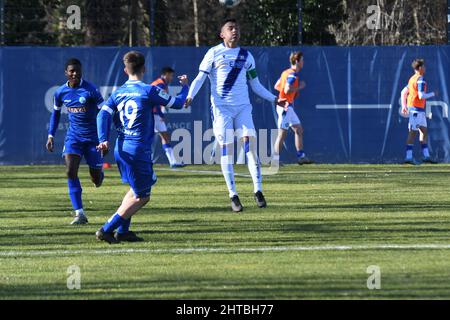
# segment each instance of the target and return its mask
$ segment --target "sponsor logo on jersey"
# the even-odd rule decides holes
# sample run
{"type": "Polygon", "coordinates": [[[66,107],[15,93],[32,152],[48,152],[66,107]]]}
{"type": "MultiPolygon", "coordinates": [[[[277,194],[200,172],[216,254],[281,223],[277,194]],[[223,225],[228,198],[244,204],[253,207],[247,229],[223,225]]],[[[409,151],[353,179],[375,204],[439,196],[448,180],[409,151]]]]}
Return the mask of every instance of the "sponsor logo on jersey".
{"type": "Polygon", "coordinates": [[[241,69],[243,68],[245,64],[245,60],[235,60],[237,61],[232,61],[229,63],[230,67],[235,68],[241,69]]]}
{"type": "Polygon", "coordinates": [[[87,111],[86,108],[87,107],[67,107],[67,111],[70,113],[85,113],[87,111]]]}

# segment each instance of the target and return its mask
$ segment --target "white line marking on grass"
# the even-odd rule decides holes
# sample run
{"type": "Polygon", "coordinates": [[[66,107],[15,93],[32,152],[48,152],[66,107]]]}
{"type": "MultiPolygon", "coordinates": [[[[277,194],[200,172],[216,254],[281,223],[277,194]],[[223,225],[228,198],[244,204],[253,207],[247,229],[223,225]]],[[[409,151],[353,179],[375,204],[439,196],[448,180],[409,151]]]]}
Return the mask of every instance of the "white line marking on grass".
{"type": "MultiPolygon", "coordinates": [[[[177,172],[196,173],[206,174],[217,175],[222,175],[224,174],[220,171],[199,170],[181,169],[175,169],[159,168],[155,168],[155,171],[170,171],[177,172]]],[[[246,177],[251,178],[251,175],[247,174],[242,174],[236,173],[234,174],[235,176],[246,177]]]]}
{"type": "MultiPolygon", "coordinates": [[[[293,175],[314,175],[321,174],[319,175],[328,174],[409,174],[412,172],[406,168],[403,170],[397,170],[388,168],[386,169],[354,170],[336,169],[338,170],[303,171],[305,170],[293,171],[284,171],[280,170],[275,176],[293,175]]],[[[210,175],[218,175],[222,176],[222,171],[202,170],[178,169],[157,168],[155,171],[161,170],[159,171],[194,173],[210,175]]],[[[433,173],[437,171],[433,170],[423,170],[414,172],[415,174],[433,173]]],[[[252,177],[248,174],[235,173],[235,176],[243,177],[248,178],[252,177]]],[[[266,166],[262,168],[270,168],[266,166]]],[[[271,175],[265,175],[267,177],[271,175]]]]}
{"type": "Polygon", "coordinates": [[[129,248],[105,249],[61,250],[46,250],[0,251],[0,257],[33,256],[57,256],[87,254],[97,255],[118,254],[148,253],[150,254],[180,254],[203,253],[244,253],[267,252],[285,252],[308,251],[341,251],[364,250],[417,250],[424,249],[441,250],[450,249],[450,244],[382,244],[378,245],[346,245],[324,246],[292,246],[252,247],[230,248],[219,247],[179,248],[156,249],[142,248],[129,248]]]}

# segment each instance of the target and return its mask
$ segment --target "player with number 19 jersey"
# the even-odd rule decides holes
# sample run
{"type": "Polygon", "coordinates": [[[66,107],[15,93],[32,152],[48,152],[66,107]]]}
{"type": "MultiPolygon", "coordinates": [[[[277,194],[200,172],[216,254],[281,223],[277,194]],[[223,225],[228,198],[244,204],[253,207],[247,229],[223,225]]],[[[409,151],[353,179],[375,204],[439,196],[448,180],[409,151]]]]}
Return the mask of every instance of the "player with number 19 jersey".
{"type": "MultiPolygon", "coordinates": [[[[184,102],[189,87],[184,85],[178,97],[172,97],[158,87],[149,85],[139,80],[128,80],[125,84],[114,92],[102,108],[102,111],[106,111],[110,116],[117,112],[115,116],[120,118],[121,128],[115,146],[115,156],[123,182],[129,184],[137,197],[145,197],[150,194],[151,186],[157,181],[152,169],[151,148],[154,135],[154,123],[152,111],[152,105],[161,105],[174,108],[181,108],[184,102]]],[[[100,143],[108,141],[110,121],[103,121],[102,116],[97,119],[98,127],[98,134],[100,143]]]]}

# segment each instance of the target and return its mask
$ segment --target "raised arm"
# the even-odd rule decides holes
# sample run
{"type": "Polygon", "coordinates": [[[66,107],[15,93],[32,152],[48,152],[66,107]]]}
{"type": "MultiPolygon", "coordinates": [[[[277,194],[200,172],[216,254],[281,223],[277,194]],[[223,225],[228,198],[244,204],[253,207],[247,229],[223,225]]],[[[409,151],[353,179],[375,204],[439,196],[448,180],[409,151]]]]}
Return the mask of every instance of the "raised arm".
{"type": "Polygon", "coordinates": [[[181,109],[185,103],[188,94],[189,88],[188,83],[188,79],[186,75],[178,77],[182,85],[182,89],[179,94],[175,97],[169,95],[164,91],[157,87],[153,86],[150,87],[149,97],[152,101],[152,103],[161,105],[167,107],[165,108],[181,109]]]}
{"type": "Polygon", "coordinates": [[[193,99],[201,88],[208,74],[203,71],[199,71],[198,75],[197,76],[193,81],[191,85],[190,89],[187,95],[187,98],[191,100],[193,99]]]}
{"type": "Polygon", "coordinates": [[[191,104],[193,99],[201,88],[206,78],[209,74],[211,72],[214,60],[214,53],[213,49],[209,49],[205,55],[199,67],[199,72],[197,76],[193,81],[190,89],[187,96],[184,106],[187,107],[191,104]]]}

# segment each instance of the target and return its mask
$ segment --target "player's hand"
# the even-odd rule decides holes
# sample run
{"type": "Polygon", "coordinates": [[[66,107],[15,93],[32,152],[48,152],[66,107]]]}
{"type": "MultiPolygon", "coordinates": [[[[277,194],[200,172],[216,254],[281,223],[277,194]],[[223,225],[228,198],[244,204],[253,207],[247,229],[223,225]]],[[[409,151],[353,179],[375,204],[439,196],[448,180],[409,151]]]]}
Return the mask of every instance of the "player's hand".
{"type": "Polygon", "coordinates": [[[408,113],[408,109],[404,107],[402,107],[402,114],[407,115],[408,113]]]}
{"type": "Polygon", "coordinates": [[[101,153],[102,157],[107,155],[109,151],[109,145],[108,141],[106,141],[101,143],[95,148],[101,153]]]}
{"type": "Polygon", "coordinates": [[[182,84],[184,86],[189,84],[188,78],[187,75],[180,75],[182,76],[178,76],[178,78],[180,82],[180,84],[182,84]]]}
{"type": "Polygon", "coordinates": [[[282,107],[286,112],[288,109],[289,104],[287,100],[288,99],[282,99],[276,98],[275,103],[278,106],[282,107]]]}
{"type": "Polygon", "coordinates": [[[186,98],[184,105],[185,108],[187,108],[191,105],[192,101],[192,98],[188,97],[189,98],[186,98]]]}
{"type": "Polygon", "coordinates": [[[299,88],[298,86],[299,90],[303,90],[306,86],[306,85],[305,81],[300,81],[299,84],[299,88]]]}
{"type": "Polygon", "coordinates": [[[46,148],[49,152],[53,152],[54,148],[54,138],[52,137],[48,137],[47,143],[46,144],[46,148]]]}

